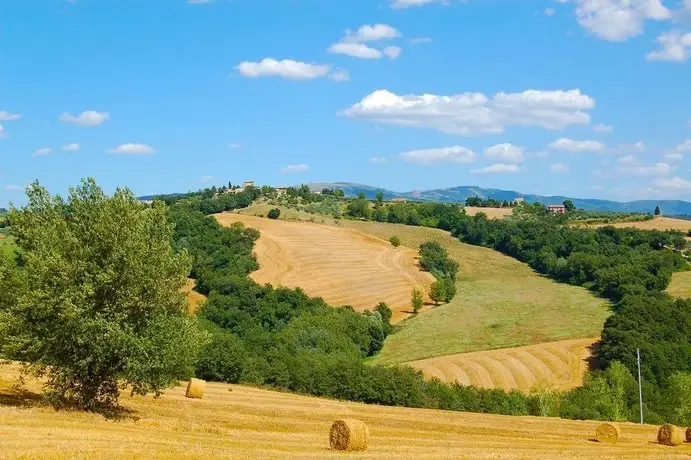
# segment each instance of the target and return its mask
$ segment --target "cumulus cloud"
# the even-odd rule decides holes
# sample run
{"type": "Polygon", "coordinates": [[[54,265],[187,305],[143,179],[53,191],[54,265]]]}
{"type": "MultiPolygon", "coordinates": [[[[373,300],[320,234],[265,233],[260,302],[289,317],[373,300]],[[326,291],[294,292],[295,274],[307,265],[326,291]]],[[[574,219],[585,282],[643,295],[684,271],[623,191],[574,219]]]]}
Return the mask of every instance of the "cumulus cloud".
{"type": "Polygon", "coordinates": [[[500,164],[495,164],[481,168],[471,170],[471,173],[476,174],[495,174],[516,173],[520,171],[520,169],[517,165],[513,164],[508,164],[498,163],[500,164]]]}
{"type": "Polygon", "coordinates": [[[561,138],[549,144],[549,147],[554,150],[564,151],[573,153],[586,152],[600,152],[605,149],[605,145],[598,141],[590,140],[580,141],[567,138],[561,138]]]}
{"type": "Polygon", "coordinates": [[[670,178],[661,178],[654,181],[655,185],[661,188],[667,189],[682,190],[691,190],[691,181],[678,177],[674,177],[670,178]]]}
{"type": "Polygon", "coordinates": [[[404,152],[399,155],[404,161],[414,163],[427,165],[431,164],[448,163],[472,163],[476,157],[476,153],[473,151],[464,147],[456,145],[448,147],[440,148],[423,149],[404,152]]]}
{"type": "Polygon", "coordinates": [[[80,144],[76,143],[72,143],[64,145],[61,147],[63,151],[76,151],[80,150],[80,144]]]}
{"type": "Polygon", "coordinates": [[[373,156],[375,157],[371,157],[369,160],[370,163],[378,164],[382,164],[387,162],[388,161],[387,158],[378,156],[373,156]]]}
{"type": "Polygon", "coordinates": [[[502,161],[508,163],[520,163],[525,161],[524,148],[516,146],[510,143],[499,144],[494,145],[485,149],[483,154],[487,157],[498,161],[502,161]]]}
{"type": "Polygon", "coordinates": [[[0,139],[4,139],[4,138],[8,137],[8,135],[3,125],[1,123],[0,125],[0,139]]]}
{"type": "Polygon", "coordinates": [[[626,175],[643,176],[663,176],[667,175],[672,171],[672,167],[668,163],[660,162],[653,165],[642,165],[630,156],[629,157],[625,157],[619,161],[620,167],[619,172],[626,175]]]}
{"type": "Polygon", "coordinates": [[[676,146],[675,151],[678,152],[684,153],[685,152],[691,152],[691,139],[686,139],[684,142],[676,146]]]}
{"type": "Polygon", "coordinates": [[[52,150],[53,149],[45,147],[47,148],[41,148],[37,150],[33,153],[33,156],[45,156],[50,154],[51,152],[52,154],[52,150]]]}
{"type": "Polygon", "coordinates": [[[686,62],[691,55],[691,32],[687,33],[683,33],[679,31],[670,31],[662,34],[656,38],[659,45],[660,49],[647,54],[648,61],[661,61],[686,62]]]}
{"type": "Polygon", "coordinates": [[[663,4],[662,0],[572,0],[576,5],[576,16],[580,25],[600,39],[611,41],[623,41],[641,34],[646,20],[661,21],[672,18],[672,12],[663,4]]]}
{"type": "Polygon", "coordinates": [[[377,90],[341,113],[347,116],[368,119],[381,123],[434,129],[446,133],[468,135],[503,133],[508,126],[539,126],[546,129],[560,129],[573,124],[586,124],[590,122],[590,115],[584,111],[595,107],[595,99],[575,89],[567,91],[551,91],[529,90],[519,93],[498,93],[490,98],[482,93],[466,93],[449,96],[442,96],[430,94],[400,96],[387,90],[377,90]]]}
{"type": "Polygon", "coordinates": [[[99,112],[91,110],[87,110],[78,115],[73,115],[69,113],[64,113],[60,115],[59,120],[66,123],[71,123],[80,126],[96,126],[103,123],[109,119],[109,112],[99,112]]]}
{"type": "Polygon", "coordinates": [[[12,184],[7,184],[9,185],[5,185],[4,190],[10,192],[21,191],[22,189],[22,187],[18,185],[12,184]]]}
{"type": "Polygon", "coordinates": [[[138,143],[126,143],[119,146],[113,149],[108,150],[108,153],[126,155],[147,155],[155,153],[155,149],[147,145],[138,143]]]}
{"type": "Polygon", "coordinates": [[[564,173],[569,172],[570,168],[568,165],[561,163],[555,163],[550,166],[550,171],[553,173],[564,173]]]}
{"type": "Polygon", "coordinates": [[[281,168],[280,172],[288,174],[291,173],[299,173],[308,171],[309,169],[308,165],[304,164],[295,164],[291,165],[288,165],[282,168],[281,168]]]}
{"type": "Polygon", "coordinates": [[[379,50],[372,45],[365,44],[368,42],[376,42],[400,37],[400,32],[393,27],[385,24],[375,24],[373,25],[364,25],[355,31],[347,30],[345,36],[338,42],[330,46],[328,50],[330,53],[346,55],[362,59],[381,59],[384,55],[391,59],[395,59],[401,54],[401,47],[389,46],[379,50]]]}
{"type": "Polygon", "coordinates": [[[235,68],[241,75],[247,78],[278,77],[291,80],[312,80],[318,78],[329,76],[331,69],[331,65],[323,64],[307,63],[288,59],[278,60],[271,58],[266,58],[259,62],[243,61],[235,68]]]}
{"type": "Polygon", "coordinates": [[[600,123],[594,126],[593,127],[593,131],[597,132],[598,133],[610,133],[614,130],[613,126],[600,123]]]}
{"type": "Polygon", "coordinates": [[[14,121],[19,119],[22,118],[22,114],[16,113],[11,113],[7,111],[0,111],[0,121],[14,121]]]}
{"type": "Polygon", "coordinates": [[[677,162],[683,160],[684,156],[680,153],[668,153],[663,156],[663,159],[669,162],[677,162]]]}

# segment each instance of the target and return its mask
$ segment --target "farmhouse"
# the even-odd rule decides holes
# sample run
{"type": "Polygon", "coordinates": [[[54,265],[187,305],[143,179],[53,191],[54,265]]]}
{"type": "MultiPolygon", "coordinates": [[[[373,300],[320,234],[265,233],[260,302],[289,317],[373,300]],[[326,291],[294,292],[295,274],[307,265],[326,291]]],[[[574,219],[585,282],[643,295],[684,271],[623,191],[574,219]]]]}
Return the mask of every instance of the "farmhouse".
{"type": "Polygon", "coordinates": [[[391,202],[399,202],[406,203],[409,201],[405,198],[402,197],[392,198],[391,202]]]}
{"type": "Polygon", "coordinates": [[[235,194],[239,193],[244,192],[247,188],[255,186],[255,182],[251,180],[246,180],[241,187],[239,187],[232,189],[228,189],[225,193],[235,194]]]}
{"type": "Polygon", "coordinates": [[[560,204],[561,205],[548,205],[547,207],[549,212],[555,214],[562,214],[566,213],[566,208],[564,205],[560,204]]]}

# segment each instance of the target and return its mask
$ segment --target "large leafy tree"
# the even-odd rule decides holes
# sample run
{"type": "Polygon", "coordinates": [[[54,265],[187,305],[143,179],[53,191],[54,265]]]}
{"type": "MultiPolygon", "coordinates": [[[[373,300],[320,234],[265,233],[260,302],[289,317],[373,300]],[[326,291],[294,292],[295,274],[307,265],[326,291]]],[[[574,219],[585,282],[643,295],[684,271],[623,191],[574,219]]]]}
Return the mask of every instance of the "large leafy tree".
{"type": "Polygon", "coordinates": [[[166,219],[166,208],[161,202],[148,207],[139,203],[130,191],[119,189],[109,198],[93,179],[87,179],[79,187],[71,188],[67,200],[51,195],[36,182],[27,189],[28,203],[23,209],[11,209],[10,218],[20,251],[22,276],[14,283],[26,283],[25,292],[3,304],[3,325],[6,338],[0,345],[4,355],[28,363],[28,372],[46,379],[48,394],[56,401],[70,401],[90,410],[101,404],[116,404],[120,389],[130,386],[133,393],[158,392],[193,373],[199,348],[205,339],[193,318],[186,316],[186,301],[179,291],[190,268],[189,257],[184,253],[175,253],[171,245],[172,228],[166,219]]]}

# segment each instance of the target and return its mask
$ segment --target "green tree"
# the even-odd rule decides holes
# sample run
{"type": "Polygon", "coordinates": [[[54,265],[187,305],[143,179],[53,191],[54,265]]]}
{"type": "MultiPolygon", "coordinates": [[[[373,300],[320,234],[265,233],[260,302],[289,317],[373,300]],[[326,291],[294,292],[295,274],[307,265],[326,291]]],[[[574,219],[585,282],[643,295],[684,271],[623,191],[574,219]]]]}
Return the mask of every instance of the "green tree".
{"type": "Polygon", "coordinates": [[[424,306],[424,301],[423,296],[421,291],[416,288],[412,290],[411,296],[411,300],[412,308],[414,313],[417,314],[420,309],[424,306]]]}
{"type": "Polygon", "coordinates": [[[446,284],[444,279],[437,279],[431,286],[430,297],[437,305],[442,302],[446,301],[446,284]]]}
{"type": "Polygon", "coordinates": [[[115,405],[121,388],[128,386],[137,394],[156,393],[193,374],[199,348],[207,337],[200,331],[195,319],[186,315],[187,302],[179,291],[191,266],[187,254],[176,254],[171,245],[172,226],[166,221],[166,208],[161,201],[148,208],[141,205],[129,190],[118,189],[112,197],[107,197],[91,178],[78,187],[72,188],[66,201],[34,183],[27,189],[28,203],[24,208],[11,210],[13,229],[22,253],[22,268],[28,289],[4,310],[6,339],[2,351],[5,355],[29,364],[27,371],[36,376],[45,377],[49,395],[54,402],[73,402],[86,409],[94,409],[98,404],[115,405]]]}
{"type": "Polygon", "coordinates": [[[281,213],[280,209],[276,208],[270,209],[267,215],[268,218],[271,219],[275,220],[279,218],[281,213]]]}
{"type": "Polygon", "coordinates": [[[659,206],[656,206],[654,211],[654,215],[657,216],[661,215],[661,210],[659,206]]]}
{"type": "Polygon", "coordinates": [[[675,422],[680,425],[686,426],[691,424],[691,373],[687,372],[677,372],[670,377],[669,382],[669,389],[667,395],[677,419],[675,422]]]}
{"type": "Polygon", "coordinates": [[[383,203],[384,199],[384,195],[382,191],[377,191],[375,195],[376,202],[378,206],[381,206],[383,203]]]}
{"type": "Polygon", "coordinates": [[[398,247],[401,245],[401,241],[399,237],[397,236],[393,236],[391,237],[390,237],[389,241],[391,244],[393,246],[397,248],[398,247]]]}
{"type": "Polygon", "coordinates": [[[576,207],[572,200],[568,200],[568,199],[563,202],[564,207],[565,207],[567,212],[575,211],[576,207]]]}
{"type": "Polygon", "coordinates": [[[369,207],[369,201],[365,197],[363,193],[359,194],[357,199],[353,200],[348,204],[347,209],[347,214],[352,217],[359,218],[368,219],[371,214],[369,207]]]}

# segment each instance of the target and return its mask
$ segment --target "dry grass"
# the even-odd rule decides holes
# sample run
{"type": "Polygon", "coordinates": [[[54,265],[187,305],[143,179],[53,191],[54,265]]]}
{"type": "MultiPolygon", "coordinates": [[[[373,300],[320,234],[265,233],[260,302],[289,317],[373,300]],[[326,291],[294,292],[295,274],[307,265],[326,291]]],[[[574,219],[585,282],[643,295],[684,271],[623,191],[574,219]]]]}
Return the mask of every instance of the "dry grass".
{"type": "MultiPolygon", "coordinates": [[[[657,426],[622,423],[622,440],[614,446],[592,441],[598,422],[464,413],[376,406],[327,400],[209,382],[204,400],[185,399],[185,387],[170,389],[161,399],[123,395],[122,403],[128,412],[119,420],[108,420],[99,415],[67,411],[58,411],[41,405],[28,394],[20,395],[8,388],[16,377],[16,370],[2,366],[0,372],[0,458],[217,458],[432,458],[436,459],[463,458],[541,459],[568,458],[627,459],[660,458],[689,458],[691,446],[667,447],[655,443],[657,426]],[[336,452],[329,448],[329,431],[334,419],[353,418],[364,421],[371,431],[367,451],[358,453],[336,452]]],[[[29,390],[37,390],[38,386],[31,384],[29,390]]]]}
{"type": "Polygon", "coordinates": [[[677,272],[673,274],[671,282],[667,289],[667,291],[671,296],[681,298],[691,298],[691,271],[687,271],[683,272],[677,272]]]}
{"type": "Polygon", "coordinates": [[[665,217],[659,217],[648,221],[636,222],[623,222],[611,224],[598,224],[597,227],[600,227],[608,225],[619,228],[635,228],[643,230],[677,230],[683,232],[685,235],[691,228],[691,220],[678,219],[665,217]]]}
{"type": "Polygon", "coordinates": [[[489,219],[502,219],[513,214],[513,208],[491,208],[473,207],[469,207],[465,206],[464,209],[468,215],[473,216],[480,212],[485,213],[489,219]]]}
{"type": "Polygon", "coordinates": [[[232,213],[225,213],[214,216],[224,225],[240,222],[261,232],[261,236],[255,247],[260,269],[251,274],[252,279],[261,284],[281,285],[292,288],[300,287],[309,295],[322,297],[330,304],[336,306],[350,305],[358,311],[371,310],[380,302],[385,302],[393,309],[393,321],[398,321],[410,315],[410,298],[413,287],[428,293],[433,279],[431,275],[420,270],[415,259],[417,255],[416,251],[406,248],[393,248],[389,241],[337,226],[298,222],[279,221],[232,213]]]}
{"type": "Polygon", "coordinates": [[[401,330],[388,338],[382,351],[374,360],[379,363],[399,363],[467,352],[515,347],[580,338],[590,338],[600,334],[605,320],[611,313],[608,302],[594,297],[587,289],[554,282],[538,274],[525,264],[490,249],[464,244],[443,231],[419,227],[371,222],[344,221],[342,225],[360,232],[384,238],[394,234],[399,236],[404,246],[415,249],[423,242],[429,240],[439,241],[460,265],[460,275],[457,285],[458,293],[450,303],[430,310],[405,321],[401,330]]]}
{"type": "Polygon", "coordinates": [[[199,310],[201,306],[207,297],[193,289],[196,285],[196,280],[192,279],[188,279],[181,292],[187,296],[189,307],[189,314],[196,314],[199,310]]]}
{"type": "Polygon", "coordinates": [[[406,363],[424,372],[426,376],[436,377],[443,381],[486,388],[501,388],[508,391],[516,388],[527,393],[537,384],[565,391],[582,385],[584,373],[588,370],[594,345],[600,338],[569,340],[522,347],[468,353],[444,356],[406,363]]]}

